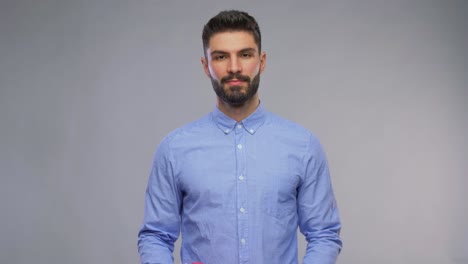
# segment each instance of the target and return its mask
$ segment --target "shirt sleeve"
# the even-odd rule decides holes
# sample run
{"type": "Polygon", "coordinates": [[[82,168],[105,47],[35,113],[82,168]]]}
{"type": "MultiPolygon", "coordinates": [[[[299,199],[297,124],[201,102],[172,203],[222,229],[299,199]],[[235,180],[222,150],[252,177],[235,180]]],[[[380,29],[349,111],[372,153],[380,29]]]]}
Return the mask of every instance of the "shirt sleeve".
{"type": "Polygon", "coordinates": [[[138,234],[138,248],[140,259],[142,264],[169,264],[174,262],[173,254],[174,244],[179,235],[180,229],[180,214],[181,202],[180,195],[174,175],[171,161],[169,148],[167,139],[164,139],[158,148],[155,154],[145,196],[145,207],[143,223],[138,234]]]}
{"type": "Polygon", "coordinates": [[[305,171],[303,181],[298,190],[298,207],[299,225],[301,233],[305,236],[307,243],[306,253],[303,260],[303,264],[335,264],[342,247],[342,242],[339,236],[341,225],[339,217],[338,210],[333,192],[329,171],[325,155],[321,146],[317,139],[311,136],[307,153],[304,157],[305,171]]]}

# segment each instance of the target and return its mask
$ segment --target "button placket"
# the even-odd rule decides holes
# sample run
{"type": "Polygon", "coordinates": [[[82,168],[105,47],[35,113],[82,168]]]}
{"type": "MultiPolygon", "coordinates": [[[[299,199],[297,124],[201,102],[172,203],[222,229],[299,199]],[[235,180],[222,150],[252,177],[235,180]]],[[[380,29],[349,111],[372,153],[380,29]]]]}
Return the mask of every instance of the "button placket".
{"type": "Polygon", "coordinates": [[[246,151],[248,151],[248,148],[245,144],[245,138],[247,134],[242,124],[238,123],[235,127],[235,136],[236,140],[235,144],[236,148],[236,155],[237,195],[237,205],[238,211],[237,216],[238,226],[239,252],[239,259],[241,262],[245,262],[249,260],[248,251],[248,246],[247,242],[248,232],[248,212],[249,208],[246,207],[247,203],[247,190],[245,173],[246,163],[246,151]]]}

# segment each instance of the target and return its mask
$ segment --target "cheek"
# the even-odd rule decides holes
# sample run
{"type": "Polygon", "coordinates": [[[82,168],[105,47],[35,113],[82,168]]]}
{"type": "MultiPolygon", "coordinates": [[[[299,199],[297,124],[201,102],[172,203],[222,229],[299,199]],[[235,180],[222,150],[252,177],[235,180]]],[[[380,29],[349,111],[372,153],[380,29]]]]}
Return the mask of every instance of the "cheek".
{"type": "Polygon", "coordinates": [[[211,67],[213,66],[209,67],[209,71],[211,78],[218,80],[219,79],[222,77],[222,72],[219,68],[215,67],[211,67]]]}
{"type": "Polygon", "coordinates": [[[249,74],[251,77],[252,75],[252,77],[257,75],[260,71],[260,64],[255,64],[251,65],[248,65],[245,69],[246,71],[245,72],[249,74]]]}

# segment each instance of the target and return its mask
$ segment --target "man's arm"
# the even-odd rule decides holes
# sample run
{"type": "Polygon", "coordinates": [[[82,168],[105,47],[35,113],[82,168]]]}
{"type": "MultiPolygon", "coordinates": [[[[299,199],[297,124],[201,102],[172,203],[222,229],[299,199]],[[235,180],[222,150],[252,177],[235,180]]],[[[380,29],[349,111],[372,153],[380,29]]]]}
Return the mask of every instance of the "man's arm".
{"type": "Polygon", "coordinates": [[[326,158],[321,146],[317,139],[311,136],[308,151],[304,158],[305,170],[303,181],[298,190],[298,211],[300,232],[305,236],[308,243],[303,262],[305,264],[335,264],[338,255],[342,247],[342,242],[339,236],[341,225],[335,199],[333,192],[326,158]]]}
{"type": "Polygon", "coordinates": [[[146,192],[144,220],[138,235],[138,249],[140,256],[141,264],[173,264],[173,258],[174,242],[178,239],[180,228],[180,204],[181,206],[180,194],[173,174],[171,161],[167,139],[159,145],[154,158],[146,192]]]}

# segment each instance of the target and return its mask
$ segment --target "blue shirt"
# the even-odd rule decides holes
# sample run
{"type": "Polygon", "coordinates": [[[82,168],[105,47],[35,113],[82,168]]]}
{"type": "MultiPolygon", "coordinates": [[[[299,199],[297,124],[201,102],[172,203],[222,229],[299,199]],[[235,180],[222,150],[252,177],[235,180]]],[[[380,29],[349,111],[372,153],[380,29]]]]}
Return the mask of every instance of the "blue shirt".
{"type": "Polygon", "coordinates": [[[171,133],[160,143],[154,158],[147,188],[144,219],[138,238],[138,246],[141,263],[173,263],[173,248],[181,230],[182,235],[181,258],[183,264],[197,262],[208,264],[252,263],[285,264],[297,263],[297,226],[308,242],[303,263],[334,264],[343,244],[338,236],[341,226],[324,153],[317,139],[305,128],[268,112],[260,105],[255,112],[241,122],[236,122],[216,108],[208,115],[171,133]]]}

